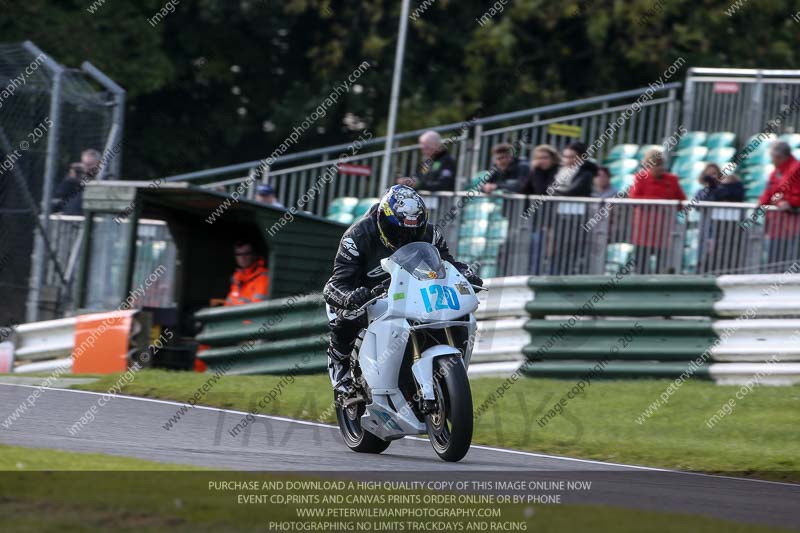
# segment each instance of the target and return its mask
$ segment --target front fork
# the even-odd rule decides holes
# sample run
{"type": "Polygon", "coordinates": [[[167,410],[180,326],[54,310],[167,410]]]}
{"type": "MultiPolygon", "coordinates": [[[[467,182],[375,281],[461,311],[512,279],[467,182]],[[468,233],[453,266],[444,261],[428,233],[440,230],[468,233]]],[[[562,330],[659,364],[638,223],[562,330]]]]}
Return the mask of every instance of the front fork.
{"type": "Polygon", "coordinates": [[[463,358],[463,354],[455,345],[454,338],[450,327],[444,327],[445,333],[448,344],[434,346],[421,353],[416,330],[411,330],[410,335],[413,353],[412,371],[417,385],[417,397],[419,409],[422,414],[429,414],[438,410],[437,399],[435,393],[433,363],[435,358],[447,355],[458,355],[463,358]]]}

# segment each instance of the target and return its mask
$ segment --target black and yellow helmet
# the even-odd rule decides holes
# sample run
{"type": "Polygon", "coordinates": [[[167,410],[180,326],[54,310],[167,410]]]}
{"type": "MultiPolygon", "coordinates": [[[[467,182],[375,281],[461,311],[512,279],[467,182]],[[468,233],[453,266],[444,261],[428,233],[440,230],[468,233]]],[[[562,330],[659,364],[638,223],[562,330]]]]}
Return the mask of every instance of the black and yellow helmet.
{"type": "Polygon", "coordinates": [[[394,185],[388,189],[378,204],[377,215],[377,223],[381,240],[384,245],[391,250],[395,250],[409,243],[421,240],[427,227],[428,219],[428,211],[422,198],[413,188],[403,185],[394,185]]]}

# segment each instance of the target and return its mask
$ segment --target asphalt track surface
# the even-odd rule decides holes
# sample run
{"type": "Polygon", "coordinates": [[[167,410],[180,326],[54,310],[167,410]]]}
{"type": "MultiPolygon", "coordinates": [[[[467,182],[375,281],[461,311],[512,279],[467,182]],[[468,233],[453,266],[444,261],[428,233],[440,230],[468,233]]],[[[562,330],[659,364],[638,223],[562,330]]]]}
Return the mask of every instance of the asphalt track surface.
{"type": "MultiPolygon", "coordinates": [[[[234,438],[227,432],[243,419],[244,412],[196,406],[168,431],[163,426],[182,404],[175,402],[116,395],[96,411],[95,419],[72,436],[67,429],[99,401],[103,394],[52,388],[43,392],[34,405],[8,428],[0,426],[0,443],[30,447],[101,453],[219,469],[305,472],[332,477],[431,480],[592,480],[592,490],[565,493],[561,503],[587,503],[710,516],[743,522],[800,528],[800,485],[656,469],[480,446],[473,446],[466,458],[456,465],[439,460],[426,439],[406,438],[395,442],[381,455],[358,454],[347,450],[335,426],[256,414],[256,421],[234,438]]],[[[0,382],[0,423],[18,407],[37,387],[0,382]]]]}

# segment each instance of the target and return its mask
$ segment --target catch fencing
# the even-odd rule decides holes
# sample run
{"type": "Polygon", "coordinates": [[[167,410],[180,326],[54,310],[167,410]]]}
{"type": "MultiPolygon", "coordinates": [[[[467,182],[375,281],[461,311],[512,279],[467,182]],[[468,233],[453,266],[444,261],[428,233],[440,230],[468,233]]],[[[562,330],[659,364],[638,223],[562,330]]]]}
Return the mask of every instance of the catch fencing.
{"type": "Polygon", "coordinates": [[[777,117],[782,117],[780,132],[796,132],[800,124],[800,70],[737,69],[723,68],[690,68],[685,82],[683,112],[683,123],[688,130],[713,131],[730,131],[736,133],[739,139],[743,140],[764,130],[767,123],[777,117]]]}
{"type": "MultiPolygon", "coordinates": [[[[600,137],[609,125],[618,121],[623,125],[614,129],[593,155],[601,159],[613,145],[620,143],[659,144],[674,131],[679,113],[678,91],[681,83],[668,83],[654,88],[648,87],[487,117],[470,117],[461,122],[401,133],[395,136],[395,144],[391,151],[390,176],[411,176],[422,162],[417,139],[423,131],[434,130],[440,134],[451,156],[456,160],[456,190],[466,189],[472,176],[491,166],[491,145],[501,142],[514,143],[520,154],[529,157],[534,146],[545,142],[561,147],[574,140],[593,141],[600,137]],[[622,117],[628,111],[629,118],[622,117]]],[[[351,143],[280,156],[270,167],[263,168],[261,160],[166,177],[166,181],[185,181],[230,193],[243,183],[248,183],[247,196],[253,199],[257,183],[271,183],[276,190],[279,200],[286,206],[292,206],[328,172],[336,176],[316,200],[303,208],[317,215],[324,215],[330,201],[339,196],[376,197],[389,185],[381,183],[378,178],[384,155],[382,148],[386,139],[382,137],[363,141],[357,154],[352,154],[351,143]],[[366,175],[356,175],[346,168],[337,169],[337,161],[343,154],[340,163],[360,165],[366,175]]]]}
{"type": "Polygon", "coordinates": [[[59,316],[63,311],[56,302],[68,299],[65,265],[58,260],[59,243],[47,238],[55,189],[66,174],[70,163],[79,160],[82,150],[93,149],[106,154],[99,178],[106,174],[119,174],[125,92],[89,62],[83,62],[81,69],[65,68],[29,41],[19,44],[0,44],[0,144],[0,237],[4,250],[10,250],[10,257],[0,274],[0,285],[4,286],[4,305],[0,311],[0,322],[11,319],[33,321],[40,319],[40,315],[59,316]],[[44,283],[46,276],[52,283],[44,283]]]}

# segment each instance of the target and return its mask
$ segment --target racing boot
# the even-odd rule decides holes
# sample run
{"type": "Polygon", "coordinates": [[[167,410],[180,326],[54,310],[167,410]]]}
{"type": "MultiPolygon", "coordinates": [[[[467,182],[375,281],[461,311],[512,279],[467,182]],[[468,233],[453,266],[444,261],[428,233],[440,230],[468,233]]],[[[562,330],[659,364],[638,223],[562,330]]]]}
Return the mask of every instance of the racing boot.
{"type": "Polygon", "coordinates": [[[329,366],[329,374],[334,392],[338,397],[339,395],[347,397],[353,394],[353,383],[350,370],[351,366],[351,360],[349,355],[343,354],[331,346],[328,347],[329,366]]]}

